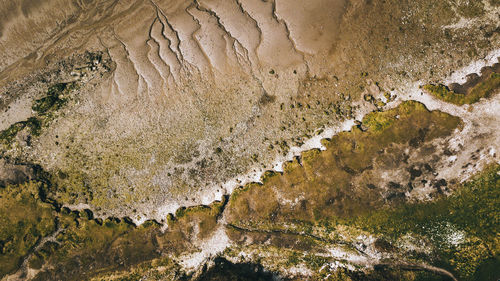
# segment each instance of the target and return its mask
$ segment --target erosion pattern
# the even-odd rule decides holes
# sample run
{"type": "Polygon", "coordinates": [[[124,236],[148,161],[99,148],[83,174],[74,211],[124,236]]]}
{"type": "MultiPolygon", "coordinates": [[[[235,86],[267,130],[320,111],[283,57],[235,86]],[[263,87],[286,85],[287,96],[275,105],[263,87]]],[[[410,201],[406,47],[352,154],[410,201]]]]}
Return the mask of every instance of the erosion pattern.
{"type": "Polygon", "coordinates": [[[76,279],[125,280],[497,280],[500,276],[499,246],[500,122],[500,4],[497,0],[467,1],[270,0],[120,1],[67,0],[35,1],[25,0],[0,2],[0,146],[0,277],[6,280],[72,280],[76,279]]]}

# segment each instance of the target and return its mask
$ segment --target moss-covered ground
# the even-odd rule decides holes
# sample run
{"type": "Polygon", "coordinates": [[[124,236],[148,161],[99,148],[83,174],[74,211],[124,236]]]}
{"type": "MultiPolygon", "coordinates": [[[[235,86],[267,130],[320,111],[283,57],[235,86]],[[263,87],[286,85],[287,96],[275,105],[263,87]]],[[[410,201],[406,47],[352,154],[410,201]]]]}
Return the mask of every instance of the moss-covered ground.
{"type": "MultiPolygon", "coordinates": [[[[366,131],[355,128],[350,132],[342,133],[325,142],[326,151],[313,150],[304,153],[300,159],[285,164],[283,174],[268,172],[262,177],[262,184],[249,184],[234,192],[227,208],[229,223],[233,226],[227,232],[236,242],[248,239],[262,240],[275,246],[302,251],[307,249],[297,247],[304,237],[318,237],[307,250],[313,249],[315,244],[338,242],[338,235],[345,228],[353,228],[382,238],[377,245],[379,251],[386,252],[402,251],[393,245],[404,242],[405,236],[415,237],[432,252],[424,254],[418,251],[405,254],[410,261],[432,263],[449,271],[462,280],[496,280],[499,271],[491,270],[498,265],[498,242],[500,206],[500,168],[497,164],[461,187],[456,187],[459,191],[450,196],[426,203],[404,203],[382,199],[378,191],[353,187],[352,179],[372,166],[379,155],[394,145],[401,144],[414,149],[435,138],[444,137],[460,126],[460,120],[444,113],[428,111],[423,105],[415,102],[407,102],[392,110],[369,114],[363,121],[366,131]],[[286,242],[268,238],[273,235],[284,237],[293,233],[303,238],[293,238],[286,242]]],[[[439,278],[426,271],[409,272],[400,268],[402,275],[394,275],[392,280],[425,280],[424,275],[430,278],[439,278]]],[[[315,262],[311,263],[301,255],[290,260],[307,264],[311,268],[318,267],[315,262]]],[[[310,261],[317,261],[321,256],[310,256],[310,261]]],[[[329,264],[323,259],[322,265],[329,264]]],[[[381,272],[374,272],[380,277],[381,272]]]]}
{"type": "MultiPolygon", "coordinates": [[[[364,118],[363,123],[368,129],[364,131],[355,126],[350,132],[343,132],[322,143],[328,148],[324,151],[314,150],[304,152],[300,158],[288,163],[284,166],[285,174],[267,173],[262,179],[263,185],[252,183],[235,192],[230,199],[228,214],[231,223],[240,226],[270,226],[279,228],[286,222],[314,223],[322,220],[364,213],[383,206],[388,198],[381,197],[380,190],[372,190],[372,185],[378,185],[375,177],[364,179],[366,185],[356,186],[352,185],[353,178],[360,175],[365,171],[371,170],[380,155],[391,154],[391,148],[400,145],[418,146],[425,142],[451,134],[461,123],[460,119],[438,111],[429,112],[422,104],[415,102],[405,102],[396,108],[388,111],[371,113],[364,118]]],[[[394,157],[394,161],[404,162],[403,158],[394,157]]]]}
{"type": "MultiPolygon", "coordinates": [[[[90,211],[72,211],[43,201],[38,194],[44,194],[48,183],[32,182],[0,189],[0,250],[1,276],[15,272],[26,257],[29,268],[40,270],[33,279],[38,280],[106,279],[111,280],[138,280],[146,275],[153,279],[172,279],[187,278],[175,261],[180,255],[201,251],[204,240],[210,238],[218,227],[223,213],[227,223],[226,234],[235,244],[224,254],[234,258],[240,250],[262,253],[261,262],[275,266],[276,270],[304,265],[322,280],[445,280],[435,273],[404,266],[393,260],[384,261],[373,270],[363,273],[352,269],[328,267],[338,259],[328,255],[329,246],[341,246],[344,251],[359,254],[353,243],[360,234],[377,236],[376,250],[392,255],[403,254],[407,262],[424,263],[446,269],[462,280],[495,280],[499,263],[498,255],[500,166],[496,164],[465,184],[453,188],[456,192],[449,197],[443,196],[431,202],[410,203],[385,196],[368,184],[369,176],[360,188],[352,184],[353,178],[372,168],[380,155],[401,152],[397,147],[415,149],[435,139],[448,136],[461,125],[460,119],[438,111],[428,111],[422,104],[415,102],[404,102],[397,108],[367,115],[360,126],[324,141],[326,151],[310,150],[293,161],[285,163],[283,173],[268,172],[263,175],[261,184],[253,183],[236,190],[229,199],[206,206],[183,208],[167,218],[168,229],[163,233],[159,224],[149,221],[137,227],[127,219],[95,219],[90,211]],[[404,246],[410,236],[429,249],[408,251],[404,246]],[[55,233],[54,239],[43,240],[55,233]]],[[[395,167],[406,160],[394,157],[395,167]]]]}
{"type": "Polygon", "coordinates": [[[436,85],[430,84],[424,86],[423,89],[435,97],[446,102],[451,103],[458,105],[471,104],[477,102],[482,98],[488,98],[499,88],[500,84],[500,73],[493,72],[485,79],[472,87],[468,90],[466,94],[455,93],[446,86],[441,84],[436,85]]]}
{"type": "Polygon", "coordinates": [[[490,167],[480,175],[462,185],[453,195],[430,202],[404,205],[395,209],[384,209],[363,216],[357,217],[351,222],[363,229],[375,234],[382,234],[394,241],[408,234],[414,235],[428,239],[435,249],[438,263],[452,271],[456,272],[461,280],[495,280],[500,277],[500,271],[492,268],[500,268],[500,242],[499,238],[500,230],[500,165],[496,164],[490,167]]]}
{"type": "MultiPolygon", "coordinates": [[[[340,217],[323,221],[311,226],[314,231],[299,233],[293,237],[290,233],[295,229],[289,227],[293,222],[283,223],[280,231],[266,231],[264,226],[255,226],[252,230],[232,227],[228,228],[228,235],[242,246],[243,251],[254,253],[263,257],[261,262],[270,263],[277,268],[289,268],[294,266],[303,265],[314,272],[314,276],[320,280],[451,280],[444,275],[419,267],[420,264],[427,264],[447,270],[460,280],[497,280],[500,276],[499,242],[500,192],[500,165],[494,164],[470,180],[456,187],[457,191],[451,196],[444,196],[434,201],[413,203],[396,206],[386,206],[365,214],[340,217]],[[396,258],[377,261],[373,270],[361,272],[343,267],[331,269],[329,265],[339,260],[326,255],[317,248],[345,244],[344,250],[349,251],[348,244],[360,235],[378,237],[373,246],[382,253],[401,255],[396,258]],[[412,237],[417,246],[412,250],[408,238],[412,237]],[[245,245],[245,239],[253,242],[245,245]],[[318,230],[324,231],[321,235],[318,230]],[[309,238],[309,243],[304,242],[309,238]]],[[[229,257],[236,255],[228,250],[229,257]]],[[[354,250],[351,250],[353,255],[360,254],[354,250]]]]}
{"type": "Polygon", "coordinates": [[[41,202],[38,196],[38,190],[40,184],[30,182],[17,186],[8,186],[4,188],[0,188],[0,277],[13,272],[21,265],[23,259],[37,244],[42,238],[55,231],[56,223],[53,209],[51,205],[41,202]]]}
{"type": "Polygon", "coordinates": [[[47,256],[44,261],[53,268],[41,272],[36,276],[35,280],[42,280],[82,278],[89,278],[111,272],[124,271],[137,267],[143,271],[161,266],[166,262],[174,267],[165,257],[171,256],[175,257],[182,254],[199,250],[196,242],[208,238],[215,229],[217,219],[220,214],[222,202],[216,202],[209,206],[199,206],[182,210],[178,212],[176,217],[171,216],[168,221],[169,227],[164,233],[160,229],[160,225],[153,221],[149,221],[137,227],[126,220],[110,219],[102,221],[89,218],[87,212],[74,213],[70,212],[61,218],[61,225],[66,228],[56,239],[58,245],[48,253],[37,253],[34,257],[47,256]],[[83,265],[93,270],[81,270],[83,265]]]}
{"type": "Polygon", "coordinates": [[[40,270],[34,280],[65,280],[84,279],[103,274],[138,267],[152,268],[164,263],[160,257],[164,255],[176,256],[180,254],[200,250],[195,242],[209,237],[217,226],[217,220],[221,214],[225,202],[216,202],[209,206],[200,206],[179,210],[176,217],[172,216],[168,219],[169,229],[163,233],[160,229],[160,225],[153,221],[148,221],[137,227],[127,219],[110,218],[105,220],[95,219],[89,210],[73,211],[43,202],[39,195],[46,188],[42,182],[30,182],[20,185],[10,186],[0,189],[0,277],[13,273],[18,270],[25,259],[29,268],[40,270]],[[51,235],[55,235],[54,239],[43,240],[51,235]]]}

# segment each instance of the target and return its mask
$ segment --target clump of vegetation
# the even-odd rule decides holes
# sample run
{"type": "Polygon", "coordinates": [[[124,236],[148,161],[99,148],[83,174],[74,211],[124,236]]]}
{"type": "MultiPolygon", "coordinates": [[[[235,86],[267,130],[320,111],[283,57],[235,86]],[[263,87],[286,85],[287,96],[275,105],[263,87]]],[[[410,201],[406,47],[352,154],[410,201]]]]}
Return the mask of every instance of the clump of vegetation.
{"type": "Polygon", "coordinates": [[[471,97],[468,102],[469,103],[473,103],[479,101],[480,98],[489,98],[493,93],[496,90],[500,87],[500,73],[492,73],[489,77],[489,78],[479,83],[473,87],[468,95],[468,96],[472,96],[471,97]]]}
{"type": "Polygon", "coordinates": [[[462,105],[466,103],[465,100],[465,95],[463,94],[456,93],[450,90],[447,86],[441,84],[435,85],[429,84],[424,86],[423,85],[423,89],[430,93],[432,95],[439,99],[449,103],[457,104],[458,105],[462,105]]]}
{"type": "Polygon", "coordinates": [[[33,111],[37,112],[39,114],[44,114],[51,110],[56,110],[62,106],[66,102],[66,97],[64,97],[64,91],[68,88],[68,84],[64,83],[59,83],[49,87],[48,91],[46,96],[40,99],[34,101],[34,103],[32,107],[33,111]]]}
{"type": "Polygon", "coordinates": [[[24,121],[15,123],[8,128],[0,132],[0,142],[4,144],[5,146],[9,146],[20,131],[25,130],[23,129],[28,128],[31,135],[37,136],[41,133],[41,129],[42,123],[39,118],[35,117],[31,117],[24,121]]]}
{"type": "Polygon", "coordinates": [[[17,134],[26,128],[28,128],[31,136],[39,136],[42,130],[43,125],[45,124],[53,118],[53,113],[61,108],[69,99],[69,93],[78,88],[78,85],[74,82],[69,83],[59,83],[49,87],[46,96],[34,101],[32,108],[35,113],[35,116],[29,117],[27,120],[18,122],[13,124],[8,128],[0,132],[0,141],[4,146],[5,149],[9,149],[17,134]]]}
{"type": "Polygon", "coordinates": [[[369,128],[371,132],[376,133],[380,133],[384,131],[391,126],[401,118],[405,118],[410,114],[417,114],[418,112],[427,113],[429,112],[423,104],[416,102],[412,101],[408,101],[401,104],[401,105],[394,109],[383,112],[374,112],[367,114],[364,118],[362,123],[369,128]]]}
{"type": "Polygon", "coordinates": [[[39,136],[41,132],[42,126],[42,121],[40,121],[40,119],[36,117],[30,117],[24,122],[26,125],[30,130],[31,135],[35,136],[39,136]]]}
{"type": "Polygon", "coordinates": [[[45,262],[49,257],[55,253],[59,245],[57,243],[51,242],[47,242],[38,250],[36,251],[30,259],[28,265],[30,268],[37,269],[41,269],[45,262]]]}
{"type": "Polygon", "coordinates": [[[64,229],[56,238],[57,244],[50,245],[37,251],[30,262],[30,266],[40,267],[40,264],[49,264],[50,266],[36,275],[35,280],[46,280],[63,279],[68,280],[76,278],[90,277],[100,272],[129,267],[158,257],[155,247],[154,236],[159,233],[159,226],[155,224],[149,224],[143,227],[136,227],[126,220],[115,219],[111,218],[103,221],[86,218],[85,214],[71,212],[59,214],[59,219],[64,229]],[[86,265],[87,269],[80,268],[81,263],[86,265]]]}
{"type": "Polygon", "coordinates": [[[491,73],[491,75],[486,79],[480,82],[476,85],[469,89],[467,94],[456,93],[451,90],[446,86],[441,84],[435,85],[429,84],[422,87],[429,93],[437,98],[446,102],[451,103],[458,105],[471,104],[477,102],[482,98],[487,98],[491,96],[495,90],[500,87],[500,73],[491,73]]]}
{"type": "Polygon", "coordinates": [[[17,134],[27,126],[22,122],[19,122],[12,125],[8,128],[0,132],[0,140],[1,138],[3,144],[6,145],[6,144],[10,144],[17,134]]]}
{"type": "Polygon", "coordinates": [[[304,262],[308,265],[308,267],[316,271],[320,269],[323,265],[327,264],[330,259],[325,257],[310,254],[303,257],[304,262]]]}

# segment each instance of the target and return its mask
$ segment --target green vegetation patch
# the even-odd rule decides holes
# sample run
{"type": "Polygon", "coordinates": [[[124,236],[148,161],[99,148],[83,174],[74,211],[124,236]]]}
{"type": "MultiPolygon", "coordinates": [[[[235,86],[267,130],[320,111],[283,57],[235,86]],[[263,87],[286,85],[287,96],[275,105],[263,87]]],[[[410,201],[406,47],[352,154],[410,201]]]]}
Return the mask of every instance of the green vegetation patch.
{"type": "MultiPolygon", "coordinates": [[[[457,272],[463,280],[486,280],[484,279],[477,279],[473,276],[484,276],[485,272],[478,271],[484,263],[493,263],[500,267],[499,253],[500,249],[500,165],[494,165],[481,174],[461,186],[453,195],[430,202],[404,205],[396,209],[380,210],[355,219],[352,223],[365,230],[390,237],[395,240],[409,234],[424,237],[431,242],[438,251],[438,254],[447,267],[457,272]]],[[[491,266],[487,266],[484,270],[488,271],[491,266]]],[[[496,277],[500,274],[497,270],[496,277]]]]}
{"type": "MultiPolygon", "coordinates": [[[[397,158],[401,151],[389,149],[397,145],[408,145],[415,147],[439,137],[450,135],[461,123],[459,118],[437,111],[430,112],[421,103],[410,101],[402,103],[399,107],[383,112],[376,112],[368,115],[363,121],[366,131],[354,126],[350,132],[343,132],[322,143],[328,148],[324,151],[314,150],[303,152],[300,166],[297,159],[285,165],[284,174],[266,173],[263,178],[264,184],[249,184],[233,193],[227,209],[229,222],[234,226],[271,229],[281,229],[292,223],[302,232],[307,231],[309,223],[317,223],[325,219],[340,217],[348,217],[379,208],[386,204],[386,199],[377,191],[365,186],[353,189],[352,184],[353,180],[365,171],[369,171],[385,149],[392,151],[394,161],[404,161],[401,157],[397,158]]],[[[376,182],[377,178],[373,177],[372,181],[376,182]]]]}
{"type": "Polygon", "coordinates": [[[24,121],[21,121],[13,124],[8,128],[0,132],[0,142],[3,146],[4,150],[10,149],[13,142],[18,133],[27,128],[30,135],[36,137],[40,135],[43,127],[45,125],[54,118],[53,113],[61,108],[70,98],[69,94],[78,88],[78,85],[74,82],[69,83],[59,83],[49,87],[46,96],[34,101],[32,108],[35,113],[36,114],[24,121]]]}
{"type": "Polygon", "coordinates": [[[424,87],[422,88],[435,97],[446,102],[451,103],[458,105],[462,105],[466,103],[465,100],[465,95],[463,94],[456,93],[450,90],[447,86],[441,84],[435,85],[430,84],[423,86],[424,87]]]}
{"type": "Polygon", "coordinates": [[[488,79],[479,83],[471,89],[469,94],[467,95],[471,96],[470,101],[470,103],[473,103],[477,101],[482,97],[487,98],[491,96],[494,92],[496,90],[500,87],[500,73],[492,73],[488,79]]]}
{"type": "Polygon", "coordinates": [[[77,88],[77,84],[73,82],[70,83],[59,83],[49,87],[48,91],[46,96],[40,99],[34,101],[32,108],[35,112],[41,115],[47,114],[48,112],[55,111],[61,108],[67,101],[69,97],[67,94],[77,88]]]}
{"type": "Polygon", "coordinates": [[[18,270],[24,259],[28,257],[28,267],[41,270],[33,279],[38,280],[71,280],[91,277],[100,274],[125,270],[149,262],[157,263],[161,253],[168,254],[178,254],[188,251],[200,250],[195,246],[195,240],[209,237],[217,227],[217,219],[221,214],[226,201],[216,202],[208,206],[199,206],[183,209],[177,212],[178,217],[169,220],[169,229],[162,233],[159,224],[150,220],[137,228],[127,219],[109,218],[105,220],[95,219],[89,210],[74,211],[64,208],[59,210],[50,204],[44,203],[38,195],[43,188],[43,183],[29,182],[21,185],[10,186],[0,189],[0,278],[18,270]],[[43,238],[56,233],[55,239],[44,243],[43,238]]]}
{"type": "MultiPolygon", "coordinates": [[[[408,262],[431,264],[449,271],[460,280],[471,281],[488,280],[495,281],[500,277],[500,252],[500,165],[494,164],[477,176],[455,188],[455,193],[448,197],[443,196],[434,201],[389,206],[357,216],[330,219],[322,221],[321,228],[327,221],[335,227],[329,230],[333,235],[343,227],[351,227],[380,238],[374,243],[378,250],[386,253],[402,252],[408,262]],[[418,250],[408,252],[404,249],[409,237],[415,237],[417,245],[432,251],[426,255],[418,250]]],[[[287,257],[286,266],[295,266],[302,263],[317,272],[318,276],[331,278],[326,280],[449,280],[435,272],[415,270],[404,266],[406,261],[396,261],[393,265],[389,260],[385,265],[376,266],[373,271],[363,273],[332,269],[322,266],[332,261],[307,250],[297,249],[287,244],[275,244],[272,236],[287,237],[293,221],[286,222],[288,228],[283,230],[265,231],[264,227],[273,227],[272,223],[251,225],[262,230],[246,228],[240,229],[238,235],[234,233],[237,229],[231,228],[227,235],[238,241],[250,236],[252,243],[274,245],[284,252],[294,249],[287,257]]],[[[294,238],[295,244],[299,242],[299,238],[294,238]]],[[[350,236],[343,232],[344,239],[350,236]]],[[[266,185],[255,188],[262,188],[266,185]]]]}
{"type": "Polygon", "coordinates": [[[30,253],[41,239],[55,231],[56,225],[54,211],[51,205],[41,202],[37,194],[41,184],[29,182],[18,186],[8,186],[4,188],[0,188],[0,278],[5,275],[16,271],[21,264],[25,256],[30,253]]]}
{"type": "Polygon", "coordinates": [[[434,233],[432,229],[424,227],[433,224],[442,224],[447,222],[473,235],[494,243],[495,237],[500,231],[500,165],[494,165],[470,181],[464,184],[452,195],[431,202],[411,204],[406,204],[395,210],[384,210],[370,214],[362,219],[363,227],[373,232],[388,234],[396,238],[410,232],[431,237],[437,242],[443,242],[444,237],[439,237],[440,233],[434,233]]]}
{"type": "Polygon", "coordinates": [[[16,137],[18,133],[26,127],[26,124],[23,122],[19,122],[12,125],[8,128],[0,132],[0,140],[1,138],[3,144],[10,144],[15,137],[16,137]]]}
{"type": "Polygon", "coordinates": [[[29,133],[34,136],[38,136],[41,132],[42,127],[42,123],[39,118],[35,117],[31,117],[24,121],[15,123],[8,128],[0,132],[0,142],[5,146],[3,147],[7,149],[19,132],[27,128],[29,129],[29,133]]]}
{"type": "Polygon", "coordinates": [[[150,223],[140,227],[136,227],[125,219],[110,218],[103,221],[96,219],[89,219],[87,212],[73,212],[64,209],[58,216],[60,225],[63,230],[56,236],[56,241],[45,245],[33,254],[29,262],[30,267],[39,268],[44,264],[49,264],[47,268],[36,275],[35,280],[71,280],[91,277],[98,273],[124,269],[158,257],[155,244],[155,235],[160,232],[158,224],[150,223]]]}
{"type": "Polygon", "coordinates": [[[437,98],[446,102],[451,103],[458,105],[471,104],[477,102],[482,98],[487,98],[491,96],[500,86],[500,73],[492,73],[487,79],[480,82],[476,85],[468,90],[467,94],[462,94],[456,93],[452,91],[446,86],[441,84],[435,85],[429,84],[422,87],[429,93],[437,98]]]}
{"type": "MultiPolygon", "coordinates": [[[[176,255],[199,250],[196,245],[196,241],[209,237],[217,227],[217,219],[220,215],[225,201],[214,203],[208,206],[198,206],[180,209],[175,217],[171,216],[168,220],[168,229],[164,232],[160,231],[161,226],[153,221],[148,221],[137,228],[126,219],[109,218],[105,220],[93,219],[89,211],[75,212],[63,209],[59,216],[59,223],[64,230],[55,238],[57,243],[47,245],[35,253],[30,261],[30,265],[34,268],[40,268],[42,264],[48,264],[47,268],[36,275],[35,280],[70,280],[93,277],[99,275],[113,277],[115,272],[125,280],[134,280],[140,277],[137,272],[127,277],[119,273],[133,269],[137,271],[149,271],[153,265],[162,266],[160,255],[176,255]]],[[[170,262],[168,266],[174,266],[170,262]]]]}
{"type": "Polygon", "coordinates": [[[178,255],[182,253],[197,250],[196,241],[202,240],[210,237],[214,232],[218,226],[217,222],[221,214],[226,203],[226,198],[221,202],[215,202],[207,206],[197,206],[186,208],[181,208],[176,212],[176,216],[169,216],[167,221],[168,225],[168,229],[162,234],[157,236],[157,242],[160,248],[166,252],[178,255]]]}
{"type": "Polygon", "coordinates": [[[419,113],[420,112],[424,114],[428,113],[428,111],[424,105],[420,103],[412,101],[408,101],[401,104],[401,105],[394,109],[383,112],[373,112],[366,115],[363,120],[363,125],[364,125],[370,128],[370,132],[384,132],[391,126],[401,118],[405,118],[419,113]]]}

